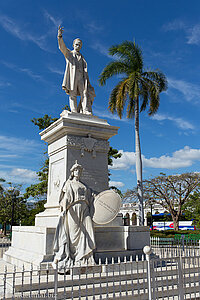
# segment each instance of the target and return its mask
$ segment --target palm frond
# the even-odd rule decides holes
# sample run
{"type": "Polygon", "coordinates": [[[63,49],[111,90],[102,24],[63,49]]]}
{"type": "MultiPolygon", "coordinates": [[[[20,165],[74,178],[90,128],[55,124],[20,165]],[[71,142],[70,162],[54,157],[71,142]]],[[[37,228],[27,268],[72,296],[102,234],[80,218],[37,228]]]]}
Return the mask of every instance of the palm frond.
{"type": "Polygon", "coordinates": [[[126,99],[127,101],[128,89],[128,78],[125,78],[121,83],[119,86],[117,94],[117,98],[116,105],[117,112],[120,118],[121,118],[123,114],[123,110],[125,105],[126,99]]]}
{"type": "Polygon", "coordinates": [[[143,72],[142,76],[151,80],[156,83],[157,83],[157,84],[159,88],[159,92],[166,91],[168,86],[167,80],[166,76],[160,71],[159,70],[155,71],[151,71],[143,72]]]}
{"type": "Polygon", "coordinates": [[[132,70],[142,70],[143,66],[143,60],[141,48],[133,42],[129,41],[124,41],[124,42],[118,45],[113,46],[109,48],[109,54],[113,56],[117,56],[118,57],[124,61],[129,62],[129,65],[132,70]]]}
{"type": "Polygon", "coordinates": [[[127,107],[127,118],[134,118],[135,114],[135,100],[131,98],[130,97],[129,103],[127,107]]]}
{"type": "Polygon", "coordinates": [[[124,107],[127,97],[127,92],[128,94],[127,87],[127,78],[124,79],[118,83],[112,91],[110,95],[109,102],[109,110],[113,113],[117,111],[117,113],[121,119],[122,116],[124,107]]]}
{"type": "Polygon", "coordinates": [[[157,111],[159,107],[160,101],[159,93],[160,95],[159,87],[157,85],[153,84],[152,84],[150,88],[149,99],[149,110],[148,114],[151,115],[155,114],[157,111]]]}
{"type": "Polygon", "coordinates": [[[115,75],[120,74],[125,74],[127,72],[128,68],[128,66],[124,63],[119,61],[116,61],[109,63],[104,69],[100,75],[99,77],[99,81],[100,85],[104,85],[106,82],[106,80],[115,75]]]}
{"type": "Polygon", "coordinates": [[[158,110],[160,101],[160,92],[167,90],[167,80],[165,75],[160,70],[150,71],[143,71],[143,58],[141,49],[135,42],[125,41],[123,43],[110,47],[109,54],[112,55],[116,59],[107,65],[102,72],[99,78],[100,85],[104,85],[109,78],[118,74],[125,74],[126,78],[120,81],[112,91],[109,100],[109,109],[112,113],[117,112],[117,113],[121,119],[127,98],[129,98],[129,102],[127,108],[127,117],[130,118],[134,117],[135,109],[135,103],[136,99],[141,100],[140,112],[146,110],[149,106],[149,115],[153,114],[158,110]]]}
{"type": "Polygon", "coordinates": [[[145,110],[146,110],[149,100],[149,86],[147,82],[143,80],[141,80],[140,85],[141,85],[140,90],[140,97],[142,101],[141,107],[140,108],[140,112],[144,111],[145,110]]]}
{"type": "Polygon", "coordinates": [[[133,72],[129,77],[129,95],[130,99],[134,99],[138,97],[140,93],[139,85],[140,75],[138,72],[133,72]]]}
{"type": "Polygon", "coordinates": [[[142,51],[140,47],[134,42],[134,48],[132,49],[132,53],[135,58],[135,59],[137,62],[137,69],[141,71],[142,71],[143,67],[143,60],[142,51]]]}
{"type": "Polygon", "coordinates": [[[113,89],[111,92],[109,99],[109,105],[108,107],[111,112],[112,113],[116,112],[116,108],[117,94],[119,86],[121,83],[120,81],[113,89]]]}

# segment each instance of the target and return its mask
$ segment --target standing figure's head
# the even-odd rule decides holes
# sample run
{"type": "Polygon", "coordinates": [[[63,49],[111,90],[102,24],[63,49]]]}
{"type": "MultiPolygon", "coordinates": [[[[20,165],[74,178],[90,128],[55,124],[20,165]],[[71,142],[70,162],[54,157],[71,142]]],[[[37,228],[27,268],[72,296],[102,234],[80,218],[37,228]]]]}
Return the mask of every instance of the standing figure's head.
{"type": "Polygon", "coordinates": [[[78,164],[77,160],[76,160],[74,165],[71,167],[70,172],[71,172],[70,179],[72,180],[74,178],[78,180],[80,179],[82,173],[83,167],[79,164],[78,164]]]}
{"type": "Polygon", "coordinates": [[[79,52],[81,50],[82,46],[82,40],[78,38],[76,38],[73,42],[73,47],[76,52],[79,52]]]}

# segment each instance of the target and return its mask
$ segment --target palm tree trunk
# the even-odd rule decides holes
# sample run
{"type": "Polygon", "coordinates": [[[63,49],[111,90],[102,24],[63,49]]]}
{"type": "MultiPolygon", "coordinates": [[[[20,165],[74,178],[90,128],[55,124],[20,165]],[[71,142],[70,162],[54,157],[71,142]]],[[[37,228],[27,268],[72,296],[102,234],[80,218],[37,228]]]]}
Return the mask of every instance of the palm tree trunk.
{"type": "Polygon", "coordinates": [[[142,174],[142,166],[141,149],[140,145],[139,128],[139,100],[138,96],[135,100],[135,146],[136,162],[136,166],[137,186],[138,203],[139,213],[139,226],[143,226],[144,225],[144,221],[143,202],[143,193],[142,174]]]}

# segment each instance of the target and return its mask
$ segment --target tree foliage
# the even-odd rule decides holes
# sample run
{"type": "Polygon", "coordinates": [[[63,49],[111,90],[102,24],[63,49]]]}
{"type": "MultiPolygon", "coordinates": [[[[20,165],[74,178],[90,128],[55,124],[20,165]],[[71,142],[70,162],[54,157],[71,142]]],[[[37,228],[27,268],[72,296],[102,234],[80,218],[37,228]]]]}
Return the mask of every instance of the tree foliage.
{"type": "Polygon", "coordinates": [[[24,198],[27,199],[31,197],[33,198],[46,200],[47,194],[48,179],[49,163],[49,159],[50,158],[46,157],[42,167],[37,173],[39,181],[39,183],[33,184],[30,186],[26,188],[26,192],[24,194],[24,198]]]}
{"type": "Polygon", "coordinates": [[[199,230],[200,226],[200,191],[196,192],[195,192],[191,195],[189,197],[188,201],[184,204],[183,209],[183,211],[187,219],[193,220],[193,223],[199,230]]]}
{"type": "Polygon", "coordinates": [[[160,99],[160,92],[167,90],[167,81],[165,76],[160,70],[152,71],[148,71],[144,70],[144,63],[141,48],[134,42],[126,41],[118,45],[110,47],[109,52],[110,55],[115,57],[114,61],[110,62],[104,69],[99,78],[100,85],[104,85],[108,79],[115,75],[121,74],[125,76],[114,88],[111,93],[109,100],[109,108],[112,113],[117,112],[121,119],[127,101],[128,101],[127,110],[127,118],[135,117],[135,107],[137,99],[141,99],[140,111],[144,111],[148,107],[149,116],[153,114],[158,110],[160,99]]]}
{"type": "MultiPolygon", "coordinates": [[[[44,155],[45,159],[41,168],[37,173],[39,181],[39,183],[33,184],[30,187],[26,188],[26,193],[25,191],[24,198],[26,199],[30,198],[30,197],[39,199],[46,200],[48,183],[49,160],[47,156],[47,152],[45,150],[44,155]]],[[[46,114],[45,113],[44,117],[37,118],[33,118],[31,121],[35,124],[34,125],[38,126],[39,130],[44,130],[57,120],[58,120],[58,118],[54,118],[46,114]]]]}
{"type": "Polygon", "coordinates": [[[50,126],[53,123],[59,119],[57,118],[53,118],[50,116],[46,114],[45,113],[44,117],[38,118],[34,118],[31,120],[34,124],[35,125],[39,127],[39,130],[43,130],[50,126]]]}
{"type": "Polygon", "coordinates": [[[114,149],[114,148],[110,146],[109,148],[108,155],[108,165],[111,166],[113,165],[113,159],[116,159],[121,157],[122,155],[122,153],[119,153],[117,149],[114,149]]]}
{"type": "Polygon", "coordinates": [[[32,202],[32,207],[29,209],[27,211],[26,221],[25,225],[28,226],[34,226],[35,224],[35,215],[43,211],[44,209],[44,205],[46,202],[46,200],[39,200],[37,201],[33,203],[32,202]]]}
{"type": "MultiPolygon", "coordinates": [[[[200,174],[196,173],[186,173],[179,175],[173,175],[167,176],[164,174],[162,174],[149,180],[145,180],[143,186],[144,194],[144,198],[146,202],[146,205],[156,203],[158,204],[171,214],[172,219],[174,224],[174,229],[178,231],[178,223],[184,209],[184,205],[188,205],[195,194],[194,193],[200,191],[200,174]]],[[[125,195],[125,199],[133,200],[137,197],[135,189],[127,191],[125,195]]]]}
{"type": "Polygon", "coordinates": [[[23,225],[26,221],[27,211],[26,202],[22,195],[20,193],[21,186],[20,185],[16,185],[14,186],[10,183],[6,183],[5,179],[2,181],[6,184],[2,185],[1,184],[0,201],[0,223],[4,225],[3,226],[4,234],[6,234],[6,225],[11,224],[12,220],[13,222],[12,226],[13,225],[23,225]]]}
{"type": "Polygon", "coordinates": [[[135,42],[125,41],[123,43],[113,46],[109,49],[109,54],[115,59],[106,66],[100,75],[99,79],[100,85],[104,85],[108,79],[116,75],[123,75],[123,77],[113,89],[110,95],[109,102],[109,109],[112,113],[116,112],[121,119],[126,106],[127,118],[135,118],[135,143],[136,163],[137,185],[137,192],[139,204],[139,224],[143,225],[144,220],[143,215],[143,203],[142,170],[142,166],[141,151],[139,133],[139,111],[142,112],[148,108],[148,114],[152,115],[158,111],[160,100],[160,92],[167,90],[167,81],[165,76],[160,70],[152,71],[148,71],[144,70],[144,63],[141,49],[135,42]]]}

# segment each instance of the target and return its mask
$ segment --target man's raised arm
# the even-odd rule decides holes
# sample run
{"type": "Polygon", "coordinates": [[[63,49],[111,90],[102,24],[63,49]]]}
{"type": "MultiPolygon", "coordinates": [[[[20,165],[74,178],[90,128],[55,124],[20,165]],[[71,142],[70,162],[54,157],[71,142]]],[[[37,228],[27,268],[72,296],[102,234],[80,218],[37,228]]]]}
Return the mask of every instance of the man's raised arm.
{"type": "Polygon", "coordinates": [[[58,39],[58,45],[60,50],[66,58],[67,56],[68,58],[68,54],[72,52],[66,47],[66,46],[63,40],[62,35],[62,34],[64,30],[62,29],[64,28],[59,25],[58,32],[58,37],[57,35],[58,39]]]}

